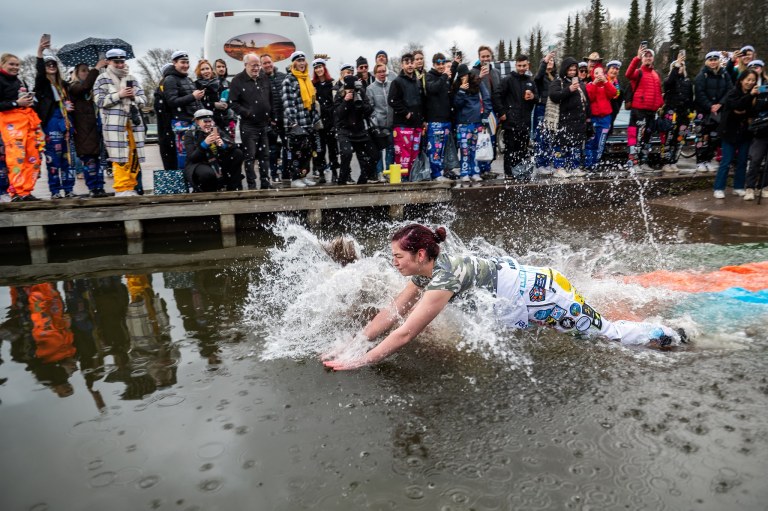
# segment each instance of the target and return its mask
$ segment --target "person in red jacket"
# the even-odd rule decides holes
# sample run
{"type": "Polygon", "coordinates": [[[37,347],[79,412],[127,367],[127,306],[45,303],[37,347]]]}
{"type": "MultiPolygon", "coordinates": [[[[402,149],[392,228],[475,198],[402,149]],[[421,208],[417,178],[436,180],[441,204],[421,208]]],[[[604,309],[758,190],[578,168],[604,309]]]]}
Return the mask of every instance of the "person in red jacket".
{"type": "Polygon", "coordinates": [[[612,115],[613,110],[611,101],[616,97],[618,93],[615,86],[608,80],[602,67],[595,67],[593,71],[593,80],[586,85],[587,94],[589,99],[592,117],[592,124],[595,132],[592,138],[586,142],[584,165],[587,171],[592,171],[601,158],[608,133],[611,127],[612,115]]]}
{"type": "Polygon", "coordinates": [[[634,167],[640,164],[638,171],[652,173],[653,171],[647,164],[651,135],[655,128],[656,114],[663,104],[662,83],[660,76],[654,69],[653,64],[655,55],[654,51],[641,45],[636,56],[631,62],[627,70],[626,75],[630,82],[633,90],[629,127],[628,128],[629,164],[634,167]],[[638,129],[639,125],[643,129],[638,129]]]}

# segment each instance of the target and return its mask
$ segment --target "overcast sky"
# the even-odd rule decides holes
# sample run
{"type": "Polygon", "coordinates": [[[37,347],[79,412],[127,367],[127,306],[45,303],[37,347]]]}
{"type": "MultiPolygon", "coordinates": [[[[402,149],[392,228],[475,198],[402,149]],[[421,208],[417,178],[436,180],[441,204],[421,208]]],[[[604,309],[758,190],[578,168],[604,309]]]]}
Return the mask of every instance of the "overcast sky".
{"type": "MultiPolygon", "coordinates": [[[[361,54],[372,60],[376,50],[383,49],[396,56],[410,40],[422,43],[428,60],[434,52],[447,50],[455,39],[466,55],[475,58],[478,45],[496,46],[501,39],[514,41],[519,35],[527,48],[525,34],[539,22],[549,36],[544,45],[554,41],[568,14],[589,6],[589,0],[578,3],[567,0],[549,0],[542,2],[519,0],[480,2],[454,2],[447,0],[378,0],[374,2],[341,0],[265,0],[258,3],[259,8],[303,11],[310,23],[315,52],[331,55],[330,70],[337,70],[340,62],[352,62],[361,54]]],[[[58,0],[35,0],[31,3],[10,0],[4,3],[0,18],[1,52],[10,52],[22,56],[35,53],[40,33],[51,32],[54,48],[88,37],[119,37],[132,44],[137,58],[154,47],[186,50],[193,56],[201,56],[205,18],[208,11],[255,8],[253,0],[147,0],[62,2],[58,0]]],[[[604,1],[613,18],[626,17],[629,1],[604,1]]]]}

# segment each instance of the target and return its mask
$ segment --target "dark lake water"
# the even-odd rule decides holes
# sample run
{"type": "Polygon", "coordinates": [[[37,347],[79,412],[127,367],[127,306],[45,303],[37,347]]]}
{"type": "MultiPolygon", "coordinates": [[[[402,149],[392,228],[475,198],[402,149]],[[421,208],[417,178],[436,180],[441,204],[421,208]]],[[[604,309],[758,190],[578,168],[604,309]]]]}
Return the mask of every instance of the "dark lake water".
{"type": "Polygon", "coordinates": [[[669,352],[625,348],[605,341],[576,339],[549,331],[501,332],[472,309],[450,306],[429,329],[384,364],[351,372],[327,372],[317,355],[361,326],[370,310],[386,305],[405,283],[389,264],[387,236],[397,224],[378,218],[350,218],[312,233],[291,220],[279,220],[270,234],[242,235],[239,248],[192,251],[188,239],[162,242],[169,264],[153,254],[150,264],[109,268],[72,265],[72,274],[39,272],[39,277],[0,277],[0,509],[13,510],[437,509],[442,510],[571,509],[766,509],[768,458],[768,306],[754,295],[736,297],[710,293],[687,293],[629,285],[622,278],[659,269],[711,271],[723,266],[768,260],[768,233],[746,226],[634,206],[572,210],[556,214],[439,210],[418,219],[450,226],[449,250],[514,255],[527,264],[551,265],[563,271],[607,315],[656,318],[685,327],[695,336],[691,348],[669,352]],[[316,242],[343,232],[352,234],[363,249],[363,260],[341,269],[327,259],[316,242]]]}

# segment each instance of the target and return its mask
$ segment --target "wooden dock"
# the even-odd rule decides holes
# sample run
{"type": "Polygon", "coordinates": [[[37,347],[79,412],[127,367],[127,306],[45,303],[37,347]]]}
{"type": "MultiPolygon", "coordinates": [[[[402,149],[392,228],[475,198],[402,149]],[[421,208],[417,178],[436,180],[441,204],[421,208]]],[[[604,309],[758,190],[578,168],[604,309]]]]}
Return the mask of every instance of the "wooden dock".
{"type": "Polygon", "coordinates": [[[203,230],[220,232],[223,247],[234,247],[239,226],[238,217],[266,213],[295,212],[304,214],[310,226],[322,223],[324,211],[383,207],[388,208],[391,218],[402,219],[407,206],[418,205],[454,204],[459,205],[473,204],[483,208],[497,208],[501,204],[516,209],[569,208],[623,202],[637,197],[639,193],[649,197],[672,195],[712,186],[712,176],[688,176],[636,178],[620,178],[564,180],[544,180],[523,184],[513,184],[499,180],[468,188],[457,187],[452,183],[423,182],[380,185],[317,186],[312,188],[163,195],[150,195],[131,197],[83,198],[0,204],[0,250],[8,250],[11,243],[24,244],[30,252],[32,264],[48,264],[49,232],[64,225],[76,230],[77,235],[101,236],[98,229],[107,224],[118,227],[118,237],[127,241],[127,255],[142,254],[145,225],[167,222],[196,222],[203,225],[203,230]]]}

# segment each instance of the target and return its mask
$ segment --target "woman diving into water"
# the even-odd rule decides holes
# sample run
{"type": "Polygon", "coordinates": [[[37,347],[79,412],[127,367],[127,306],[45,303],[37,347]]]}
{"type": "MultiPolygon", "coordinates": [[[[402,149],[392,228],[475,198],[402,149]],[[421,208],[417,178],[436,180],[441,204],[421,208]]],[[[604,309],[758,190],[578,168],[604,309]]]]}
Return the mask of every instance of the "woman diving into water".
{"type": "Polygon", "coordinates": [[[403,275],[411,278],[405,288],[394,300],[391,306],[380,311],[357,336],[370,341],[390,330],[400,317],[408,316],[403,324],[391,331],[382,342],[361,356],[350,360],[340,357],[344,347],[322,356],[326,366],[335,370],[348,370],[379,362],[399,349],[423,331],[452,300],[474,289],[486,290],[495,296],[494,315],[499,322],[510,328],[524,329],[532,325],[548,326],[562,332],[603,337],[627,345],[639,345],[656,348],[666,348],[680,342],[687,343],[687,336],[682,329],[675,330],[660,324],[607,319],[589,305],[562,274],[552,268],[521,265],[511,257],[495,258],[483,258],[472,256],[457,256],[441,253],[439,244],[446,239],[446,229],[440,226],[435,232],[420,224],[411,224],[399,230],[392,236],[391,245],[394,266],[403,275]]]}

